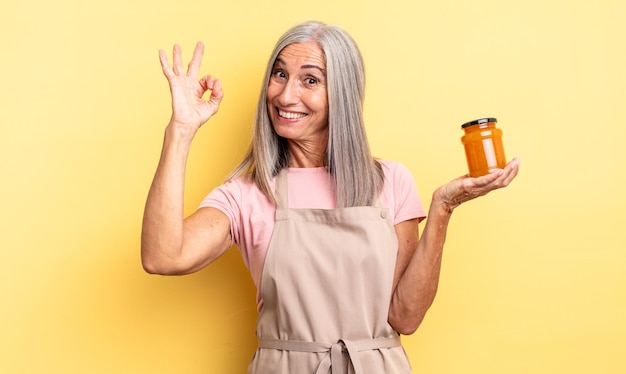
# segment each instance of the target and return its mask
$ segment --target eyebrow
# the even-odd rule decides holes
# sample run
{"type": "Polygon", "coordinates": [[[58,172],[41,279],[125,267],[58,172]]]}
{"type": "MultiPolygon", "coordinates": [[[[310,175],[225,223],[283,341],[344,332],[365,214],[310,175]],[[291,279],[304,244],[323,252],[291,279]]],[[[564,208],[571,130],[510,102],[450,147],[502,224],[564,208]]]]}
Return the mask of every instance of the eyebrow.
{"type": "MultiPolygon", "coordinates": [[[[313,64],[306,64],[299,67],[302,69],[316,69],[320,71],[321,73],[325,75],[325,70],[318,66],[313,64]]],[[[278,63],[285,65],[286,65],[285,61],[279,57],[277,57],[274,64],[275,65],[278,63]]]]}

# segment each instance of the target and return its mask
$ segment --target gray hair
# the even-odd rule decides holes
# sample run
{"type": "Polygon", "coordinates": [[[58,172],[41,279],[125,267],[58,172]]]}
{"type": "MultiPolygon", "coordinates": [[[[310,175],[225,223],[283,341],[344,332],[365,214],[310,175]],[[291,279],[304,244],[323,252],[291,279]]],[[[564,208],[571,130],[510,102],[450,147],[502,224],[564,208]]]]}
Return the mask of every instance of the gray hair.
{"type": "Polygon", "coordinates": [[[339,27],[318,22],[306,22],[293,27],[280,37],[272,53],[267,66],[256,113],[252,144],[240,165],[230,174],[229,179],[245,174],[250,174],[254,181],[270,200],[277,201],[271,184],[272,178],[289,165],[288,153],[286,140],[275,133],[268,113],[267,100],[267,89],[275,61],[280,52],[288,45],[312,41],[317,42],[324,54],[326,62],[328,106],[329,136],[326,154],[326,164],[334,181],[338,207],[346,207],[371,205],[383,186],[383,176],[382,167],[371,155],[365,131],[363,116],[363,104],[365,85],[364,65],[360,51],[351,36],[339,27]]]}

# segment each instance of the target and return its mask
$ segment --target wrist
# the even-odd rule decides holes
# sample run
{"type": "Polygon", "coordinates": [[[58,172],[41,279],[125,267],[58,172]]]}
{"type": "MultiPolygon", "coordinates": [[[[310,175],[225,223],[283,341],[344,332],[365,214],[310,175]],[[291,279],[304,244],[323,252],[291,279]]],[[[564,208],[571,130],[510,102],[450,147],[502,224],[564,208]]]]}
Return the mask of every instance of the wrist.
{"type": "Polygon", "coordinates": [[[189,127],[179,125],[171,121],[167,126],[165,130],[165,136],[166,140],[173,141],[176,143],[191,144],[192,141],[198,129],[193,129],[189,127]]]}
{"type": "Polygon", "coordinates": [[[442,216],[450,216],[457,205],[454,205],[450,203],[440,200],[436,198],[433,198],[431,202],[430,211],[433,211],[442,216]]]}

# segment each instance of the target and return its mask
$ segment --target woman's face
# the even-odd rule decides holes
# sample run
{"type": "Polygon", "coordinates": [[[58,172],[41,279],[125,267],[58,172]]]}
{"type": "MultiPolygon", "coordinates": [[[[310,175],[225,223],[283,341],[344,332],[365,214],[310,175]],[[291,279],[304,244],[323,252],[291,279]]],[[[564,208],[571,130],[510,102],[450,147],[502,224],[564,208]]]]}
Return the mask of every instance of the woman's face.
{"type": "Polygon", "coordinates": [[[287,139],[299,142],[326,142],[328,138],[328,104],[326,80],[326,68],[324,56],[320,47],[314,41],[304,43],[294,43],[284,48],[279,54],[274,64],[267,91],[267,102],[269,114],[275,131],[278,135],[287,139]]]}

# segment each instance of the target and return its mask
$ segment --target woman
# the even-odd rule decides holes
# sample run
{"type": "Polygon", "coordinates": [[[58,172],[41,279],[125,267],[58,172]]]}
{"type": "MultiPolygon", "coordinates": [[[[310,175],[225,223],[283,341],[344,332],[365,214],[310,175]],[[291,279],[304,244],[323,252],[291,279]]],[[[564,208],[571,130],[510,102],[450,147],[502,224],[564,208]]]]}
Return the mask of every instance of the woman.
{"type": "Polygon", "coordinates": [[[433,300],[437,289],[443,246],[451,213],[459,204],[508,185],[518,173],[519,161],[513,160],[505,168],[479,178],[460,177],[435,190],[421,239],[417,224],[426,216],[408,170],[398,163],[373,159],[370,153],[363,125],[364,70],[360,53],[352,38],[338,27],[310,21],[292,28],[281,37],[271,55],[260,97],[251,149],[226,183],[212,191],[192,215],[183,220],[183,197],[185,165],[193,135],[217,111],[223,96],[220,80],[210,75],[197,79],[204,45],[198,43],[186,72],[182,64],[180,47],[174,46],[172,67],[162,50],[159,58],[171,89],[173,113],[166,130],[160,162],[147,200],[142,231],[142,263],[147,272],[161,274],[187,274],[203,269],[234,244],[238,245],[257,287],[259,346],[249,367],[249,373],[410,373],[410,365],[398,336],[415,332],[433,300]],[[201,97],[210,90],[208,101],[201,97]]]}

